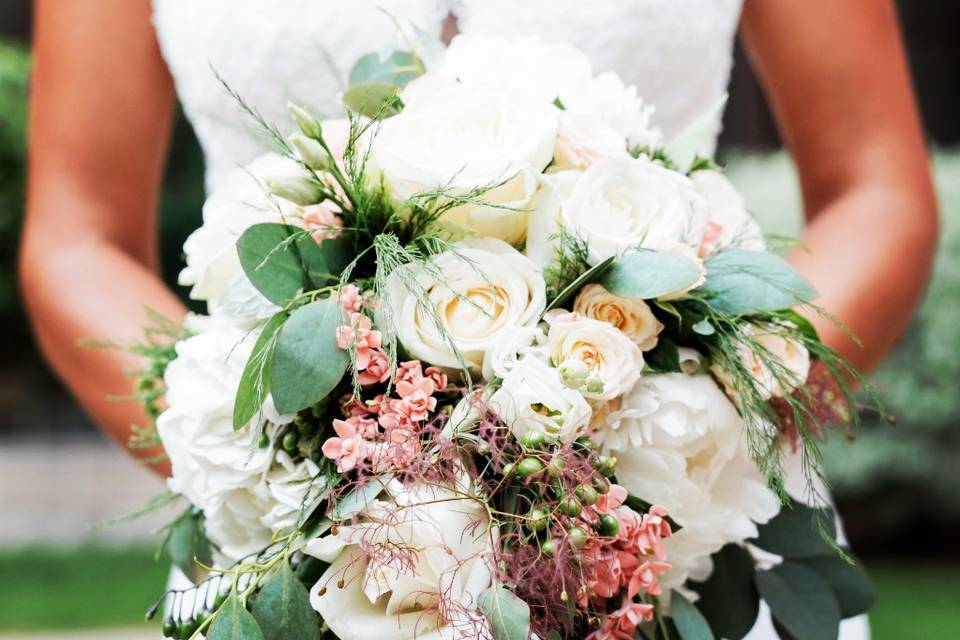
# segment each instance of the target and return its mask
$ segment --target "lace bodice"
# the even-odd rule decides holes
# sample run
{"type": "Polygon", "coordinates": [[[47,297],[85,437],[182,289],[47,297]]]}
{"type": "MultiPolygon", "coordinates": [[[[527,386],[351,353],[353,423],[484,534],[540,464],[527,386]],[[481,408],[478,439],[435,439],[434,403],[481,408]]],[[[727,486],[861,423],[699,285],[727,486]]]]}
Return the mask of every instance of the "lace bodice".
{"type": "Polygon", "coordinates": [[[396,41],[397,30],[389,14],[409,21],[439,37],[446,16],[455,15],[461,33],[490,34],[535,34],[545,41],[566,41],[585,51],[597,72],[612,70],[637,87],[641,96],[656,107],[654,121],[668,138],[721,98],[726,87],[732,59],[732,43],[742,0],[439,0],[356,0],[334,2],[321,0],[154,0],[154,19],[162,51],[174,77],[184,109],[194,127],[207,159],[207,186],[212,189],[228,170],[247,162],[267,148],[267,144],[216,81],[213,69],[270,121],[289,129],[285,106],[289,100],[304,104],[322,116],[334,117],[343,114],[337,99],[350,68],[359,57],[396,41]]]}

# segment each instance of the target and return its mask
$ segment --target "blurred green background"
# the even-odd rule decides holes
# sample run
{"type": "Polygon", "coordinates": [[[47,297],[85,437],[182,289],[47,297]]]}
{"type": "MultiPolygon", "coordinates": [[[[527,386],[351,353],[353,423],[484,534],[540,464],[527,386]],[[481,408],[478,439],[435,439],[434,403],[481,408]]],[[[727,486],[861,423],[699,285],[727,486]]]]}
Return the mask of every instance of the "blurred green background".
{"type": "MultiPolygon", "coordinates": [[[[877,580],[880,599],[872,619],[875,639],[960,638],[960,622],[955,604],[960,600],[960,558],[956,543],[960,530],[960,342],[960,153],[950,147],[960,141],[960,97],[955,77],[960,46],[949,30],[960,24],[960,2],[900,3],[916,80],[934,151],[931,156],[941,205],[942,233],[934,274],[921,307],[901,343],[872,378],[896,423],[882,423],[876,415],[865,412],[863,431],[853,445],[837,434],[826,447],[827,468],[851,539],[877,580]]],[[[164,587],[166,564],[154,561],[148,525],[112,535],[86,528],[88,521],[122,513],[161,485],[113,451],[45,368],[29,335],[17,289],[16,251],[22,215],[25,172],[25,118],[29,68],[25,2],[10,3],[18,11],[0,15],[0,32],[19,36],[0,41],[0,326],[6,339],[0,342],[0,492],[6,502],[0,521],[0,635],[7,631],[137,626],[143,609],[164,587]],[[29,464],[32,456],[47,464],[38,475],[29,464]],[[100,487],[78,497],[76,486],[100,487]],[[129,491],[116,494],[118,483],[129,491]]],[[[719,156],[767,232],[798,235],[802,228],[801,201],[793,166],[778,146],[777,133],[747,64],[739,51],[719,156]]],[[[165,278],[174,286],[184,237],[198,225],[203,198],[202,159],[189,125],[178,117],[162,201],[160,237],[165,278]]]]}

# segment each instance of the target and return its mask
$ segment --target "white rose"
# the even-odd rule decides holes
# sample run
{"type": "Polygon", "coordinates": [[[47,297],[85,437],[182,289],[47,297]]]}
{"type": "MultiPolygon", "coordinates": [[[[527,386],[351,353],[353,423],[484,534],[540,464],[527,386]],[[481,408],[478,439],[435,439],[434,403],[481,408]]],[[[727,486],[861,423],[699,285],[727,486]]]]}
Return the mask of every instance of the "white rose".
{"type": "Polygon", "coordinates": [[[546,336],[539,327],[515,326],[505,330],[487,350],[484,355],[482,371],[484,379],[488,381],[497,378],[502,379],[527,356],[539,357],[544,360],[546,356],[539,347],[546,341],[546,336]]]}
{"type": "MultiPolygon", "coordinates": [[[[802,344],[795,340],[787,338],[775,329],[766,329],[749,324],[744,327],[745,336],[758,344],[762,354],[759,355],[745,343],[739,344],[738,351],[741,361],[756,382],[757,389],[764,400],[774,397],[784,397],[806,382],[811,364],[809,352],[802,344]],[[767,363],[771,360],[778,362],[772,369],[767,363]]],[[[710,369],[724,385],[730,397],[736,399],[738,395],[736,391],[737,385],[730,373],[718,364],[713,364],[710,369]]]]}
{"type": "Polygon", "coordinates": [[[680,243],[698,247],[703,235],[707,214],[705,202],[687,177],[644,159],[602,160],[591,165],[579,179],[561,208],[561,219],[564,226],[587,243],[589,250],[589,262],[595,265],[607,258],[638,247],[657,249],[680,243]]]}
{"type": "Polygon", "coordinates": [[[402,201],[417,193],[440,190],[459,196],[485,187],[492,187],[470,202],[458,205],[444,214],[442,220],[453,228],[487,237],[496,237],[515,244],[522,241],[526,233],[527,213],[524,209],[538,188],[538,177],[551,160],[557,131],[558,110],[547,102],[542,104],[520,96],[463,85],[454,85],[432,99],[408,105],[401,113],[383,122],[372,143],[371,162],[381,173],[390,194],[402,201]]]}
{"type": "Polygon", "coordinates": [[[292,416],[278,415],[269,396],[261,413],[242,429],[234,430],[232,417],[235,395],[244,366],[257,336],[232,327],[219,327],[177,343],[177,358],[170,363],[165,374],[167,408],[157,419],[157,429],[172,465],[172,476],[167,483],[171,490],[184,496],[203,511],[207,519],[208,534],[228,558],[236,559],[262,548],[264,539],[269,542],[271,531],[258,521],[270,508],[270,494],[263,480],[274,461],[273,447],[259,448],[258,443],[262,431],[272,438],[278,425],[292,421],[292,416]]]}
{"type": "Polygon", "coordinates": [[[377,501],[368,507],[358,524],[341,528],[337,534],[309,542],[303,551],[332,564],[310,591],[311,604],[339,640],[438,640],[458,637],[468,628],[478,638],[485,629],[485,617],[477,611],[477,598],[491,585],[490,551],[495,538],[484,508],[475,499],[448,489],[424,485],[394,491],[391,502],[377,501]]]}
{"type": "Polygon", "coordinates": [[[516,365],[503,380],[501,386],[489,399],[489,406],[508,426],[516,438],[521,439],[528,431],[539,431],[550,441],[570,442],[583,433],[588,425],[591,417],[591,408],[579,392],[569,388],[562,381],[558,371],[535,358],[526,358],[516,365]]]}
{"type": "Polygon", "coordinates": [[[265,154],[244,167],[232,171],[206,200],[203,207],[203,224],[187,238],[184,247],[186,266],[179,274],[179,285],[192,286],[190,298],[207,301],[213,311],[219,300],[236,277],[243,274],[236,249],[236,242],[247,228],[260,222],[278,222],[296,207],[293,203],[266,193],[266,181],[300,176],[303,172],[295,162],[275,154],[265,154]]]}
{"type": "Polygon", "coordinates": [[[602,121],[588,115],[564,111],[560,116],[560,123],[553,160],[550,171],[577,169],[584,169],[598,160],[614,158],[624,159],[629,157],[626,140],[615,130],[602,121]]]}
{"type": "Polygon", "coordinates": [[[746,209],[743,198],[723,173],[715,170],[700,170],[693,173],[690,177],[697,189],[706,199],[708,207],[708,221],[700,251],[703,256],[725,248],[738,248],[761,251],[765,249],[765,241],[760,227],[746,209]]]}
{"type": "Polygon", "coordinates": [[[538,269],[530,260],[502,241],[489,238],[461,242],[455,250],[432,256],[426,268],[420,267],[413,274],[407,266],[391,275],[388,285],[389,301],[399,340],[412,357],[446,368],[461,368],[461,360],[474,373],[480,372],[486,350],[490,348],[512,327],[535,325],[546,305],[544,281],[538,269]],[[414,277],[421,291],[410,292],[409,280],[414,277]],[[420,307],[424,299],[429,301],[430,309],[420,307]],[[437,327],[438,321],[443,333],[437,327]]]}
{"type": "Polygon", "coordinates": [[[635,495],[666,508],[682,529],[665,542],[672,569],[662,579],[665,590],[678,587],[688,579],[704,580],[711,571],[710,555],[729,543],[741,542],[757,535],[757,525],[769,521],[779,510],[779,500],[767,486],[748,452],[743,421],[732,404],[711,378],[705,375],[647,374],[623,400],[621,410],[610,415],[605,429],[594,435],[603,443],[603,449],[618,457],[617,481],[635,495]]]}
{"type": "MultiPolygon", "coordinates": [[[[492,88],[532,98],[544,104],[550,104],[558,98],[564,103],[571,100],[589,84],[593,74],[589,60],[581,51],[567,44],[542,43],[537,37],[503,37],[460,34],[454,38],[438,68],[425,75],[442,78],[448,83],[458,82],[478,87],[492,88]]],[[[417,100],[432,98],[430,94],[418,91],[417,100]]],[[[434,79],[429,82],[435,87],[444,85],[434,79]]]]}
{"type": "Polygon", "coordinates": [[[541,269],[547,268],[556,258],[557,253],[558,235],[562,227],[561,208],[570,195],[582,175],[582,171],[573,170],[546,174],[541,177],[541,188],[531,202],[525,248],[525,254],[541,269]]]}
{"type": "Polygon", "coordinates": [[[643,300],[623,298],[610,293],[602,285],[593,283],[583,287],[574,300],[573,311],[589,318],[609,323],[627,336],[643,351],[649,351],[656,346],[658,336],[665,326],[654,315],[650,308],[643,300]]]}
{"type": "Polygon", "coordinates": [[[588,318],[575,313],[561,312],[557,313],[551,312],[548,318],[550,325],[547,335],[547,348],[551,359],[558,367],[569,360],[578,360],[585,364],[590,376],[602,382],[602,391],[597,392],[585,391],[585,396],[598,400],[609,400],[625,393],[631,389],[640,377],[643,366],[643,357],[640,348],[622,332],[607,322],[588,318]]]}
{"type": "Polygon", "coordinates": [[[288,453],[282,450],[277,452],[273,468],[268,473],[265,479],[270,498],[271,509],[259,519],[272,532],[290,532],[309,514],[311,505],[319,496],[318,486],[311,484],[320,474],[319,468],[309,457],[295,462],[288,453]]]}
{"type": "Polygon", "coordinates": [[[579,91],[567,95],[564,104],[568,111],[575,114],[587,114],[604,122],[632,145],[652,147],[659,146],[662,140],[661,132],[651,123],[655,108],[644,104],[634,85],[625,85],[623,81],[616,73],[607,71],[592,79],[579,91]]]}

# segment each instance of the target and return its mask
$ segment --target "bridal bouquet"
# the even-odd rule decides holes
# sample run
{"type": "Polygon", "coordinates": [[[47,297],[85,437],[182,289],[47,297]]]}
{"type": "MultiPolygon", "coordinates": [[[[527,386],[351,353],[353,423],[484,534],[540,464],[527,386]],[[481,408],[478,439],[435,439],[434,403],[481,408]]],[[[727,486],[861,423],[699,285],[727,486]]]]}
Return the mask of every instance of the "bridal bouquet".
{"type": "Polygon", "coordinates": [[[783,638],[835,638],[840,620],[867,610],[873,594],[862,570],[835,541],[833,513],[792,501],[784,490],[783,450],[801,447],[809,486],[817,487],[817,437],[826,421],[857,419],[846,363],[820,342],[812,325],[792,308],[812,305],[815,292],[782,258],[766,250],[763,235],[718,167],[695,153],[710,117],[666,143],[654,124],[654,110],[614,73],[594,74],[584,56],[570,46],[460,36],[448,49],[416,43],[409,50],[367,55],[356,64],[343,98],[349,118],[322,122],[303,107],[290,106],[298,130],[287,137],[236,96],[279,149],[236,171],[205,203],[202,227],[187,239],[181,280],[210,312],[189,319],[183,338],[152,361],[151,397],[166,396],[155,427],[173,467],[169,489],[192,504],[169,528],[169,551],[198,582],[163,596],[164,635],[175,638],[398,640],[412,638],[556,639],[742,638],[753,625],[763,598],[783,638]]]}

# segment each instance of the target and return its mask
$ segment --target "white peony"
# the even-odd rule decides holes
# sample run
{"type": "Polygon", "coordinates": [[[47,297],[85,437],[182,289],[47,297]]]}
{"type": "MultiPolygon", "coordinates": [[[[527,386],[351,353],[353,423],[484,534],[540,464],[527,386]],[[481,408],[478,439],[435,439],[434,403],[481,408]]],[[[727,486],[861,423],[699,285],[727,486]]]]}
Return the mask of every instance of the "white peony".
{"type": "Polygon", "coordinates": [[[392,502],[377,501],[370,505],[357,524],[340,528],[337,534],[309,542],[303,551],[332,564],[310,591],[311,604],[339,640],[445,640],[453,638],[480,637],[487,621],[477,609],[478,598],[491,584],[490,550],[497,534],[491,529],[485,509],[475,499],[449,489],[423,485],[408,488],[392,487],[392,502]]]}
{"type": "Polygon", "coordinates": [[[297,207],[291,202],[268,194],[265,181],[296,177],[303,173],[295,162],[275,154],[265,154],[251,163],[228,174],[217,190],[208,197],[203,207],[203,224],[188,237],[184,245],[186,266],[179,274],[179,284],[192,287],[190,295],[193,299],[206,300],[213,311],[224,294],[237,277],[244,277],[237,253],[236,242],[245,230],[255,224],[265,222],[279,222],[297,207]]]}
{"type": "Polygon", "coordinates": [[[712,569],[709,556],[727,544],[743,541],[758,534],[756,524],[768,522],[779,510],[779,501],[766,485],[747,449],[743,422],[733,405],[710,377],[705,375],[654,374],[644,376],[633,390],[624,397],[620,410],[608,416],[607,423],[594,437],[603,443],[603,450],[618,457],[617,481],[634,494],[653,503],[664,505],[682,529],[667,541],[668,558],[673,567],[662,579],[665,589],[678,587],[689,578],[704,580],[712,569]]]}
{"type": "Polygon", "coordinates": [[[602,160],[591,165],[580,177],[560,208],[562,224],[572,233],[583,239],[588,244],[590,264],[597,264],[608,258],[638,247],[661,249],[682,243],[697,248],[702,240],[707,214],[706,203],[689,178],[644,159],[602,160]]]}
{"type": "Polygon", "coordinates": [[[765,241],[760,227],[746,209],[743,198],[723,173],[715,170],[699,170],[689,175],[697,189],[706,198],[708,209],[708,221],[700,252],[705,255],[726,248],[737,248],[761,251],[765,249],[765,241]]]}
{"type": "Polygon", "coordinates": [[[623,333],[643,351],[649,351],[656,346],[659,334],[665,327],[654,315],[649,306],[643,300],[623,298],[612,294],[599,284],[591,283],[581,289],[574,301],[573,311],[589,318],[608,323],[623,333]]]}
{"type": "Polygon", "coordinates": [[[656,147],[662,142],[662,133],[652,123],[654,107],[644,104],[634,85],[625,85],[622,79],[615,72],[607,71],[593,78],[580,91],[568,95],[563,104],[571,114],[587,114],[605,123],[633,146],[656,147]]]}
{"type": "Polygon", "coordinates": [[[603,387],[597,391],[587,388],[583,393],[589,398],[599,400],[611,400],[629,391],[640,377],[643,366],[643,357],[640,348],[622,332],[609,323],[572,313],[560,311],[547,314],[547,320],[550,325],[547,335],[547,349],[552,362],[559,367],[570,361],[579,361],[585,365],[587,374],[601,383],[603,387]]]}
{"type": "Polygon", "coordinates": [[[403,267],[391,274],[388,285],[389,303],[399,340],[412,357],[446,368],[461,368],[461,359],[475,374],[480,372],[486,351],[512,327],[535,325],[546,305],[545,284],[539,270],[531,261],[503,241],[487,238],[462,242],[453,250],[431,257],[428,267],[411,272],[411,268],[403,267]],[[413,278],[417,280],[412,292],[408,281],[413,278]],[[429,301],[429,310],[421,307],[425,299],[429,301]],[[436,327],[438,320],[443,332],[436,327]]]}
{"type": "Polygon", "coordinates": [[[582,395],[564,384],[558,371],[535,358],[526,358],[517,364],[503,380],[499,389],[493,393],[488,402],[490,407],[510,428],[515,437],[521,439],[528,431],[539,431],[551,442],[570,442],[583,433],[590,422],[591,408],[582,395]]]}
{"type": "Polygon", "coordinates": [[[561,115],[553,161],[550,167],[551,172],[574,169],[585,169],[595,162],[604,159],[616,158],[625,159],[630,157],[627,151],[627,143],[623,136],[601,120],[589,115],[564,111],[561,115]]]}
{"type": "Polygon", "coordinates": [[[463,232],[498,238],[514,244],[521,242],[526,235],[527,217],[526,207],[538,188],[538,177],[551,160],[558,127],[558,110],[548,103],[541,103],[504,92],[457,84],[446,89],[434,99],[408,105],[401,113],[383,122],[372,143],[371,162],[381,172],[388,191],[401,202],[417,193],[445,190],[460,196],[484,188],[489,189],[446,212],[442,219],[448,226],[463,232]]]}
{"type": "Polygon", "coordinates": [[[310,511],[312,504],[319,496],[318,486],[312,483],[320,474],[319,467],[311,460],[306,458],[296,462],[286,451],[277,451],[273,467],[266,475],[265,479],[270,498],[270,510],[259,519],[272,532],[284,531],[288,532],[295,528],[310,511]]]}
{"type": "Polygon", "coordinates": [[[234,399],[244,365],[257,336],[229,327],[219,327],[177,343],[177,357],[167,368],[165,376],[167,408],[157,420],[157,429],[172,465],[172,476],[167,483],[171,490],[184,496],[204,512],[208,536],[228,558],[237,559],[259,550],[270,541],[271,529],[260,520],[272,507],[271,491],[265,480],[274,462],[274,447],[259,448],[258,443],[262,430],[272,439],[278,425],[288,423],[293,417],[278,415],[269,396],[263,408],[263,417],[257,417],[240,430],[234,430],[232,420],[234,399]]]}
{"type": "Polygon", "coordinates": [[[505,330],[487,350],[484,355],[482,371],[483,378],[488,381],[498,378],[502,379],[525,358],[529,356],[546,359],[546,354],[539,348],[546,342],[546,336],[540,327],[516,326],[505,330]]]}
{"type": "MultiPolygon", "coordinates": [[[[778,330],[767,330],[747,323],[743,329],[746,337],[759,344],[760,354],[743,342],[738,347],[738,354],[743,364],[756,382],[757,389],[764,400],[774,397],[783,397],[805,383],[809,374],[811,363],[809,351],[800,342],[786,337],[778,330]],[[768,364],[771,360],[780,364],[771,368],[768,364]]],[[[730,398],[737,398],[736,385],[730,373],[718,364],[713,364],[710,369],[724,385],[730,398]]]]}

